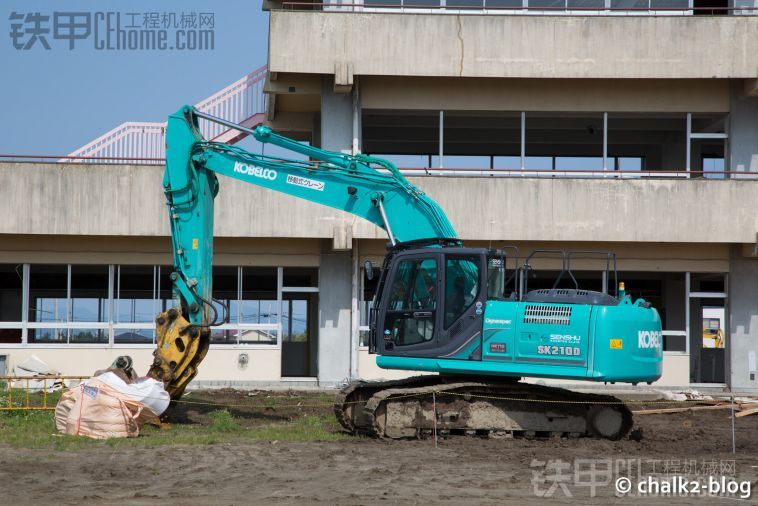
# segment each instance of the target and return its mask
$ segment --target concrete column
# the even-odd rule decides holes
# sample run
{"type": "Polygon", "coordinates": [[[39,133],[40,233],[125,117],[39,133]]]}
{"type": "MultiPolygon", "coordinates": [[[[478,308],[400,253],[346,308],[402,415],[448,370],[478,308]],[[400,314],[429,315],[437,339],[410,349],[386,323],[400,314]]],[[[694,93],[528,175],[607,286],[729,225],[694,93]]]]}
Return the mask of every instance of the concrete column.
{"type": "MultiPolygon", "coordinates": [[[[732,92],[731,107],[729,119],[729,126],[728,157],[730,170],[758,172],[758,97],[745,97],[742,80],[736,80],[732,86],[732,92]]],[[[736,176],[736,177],[749,178],[755,178],[755,175],[736,176]]]]}
{"type": "Polygon", "coordinates": [[[353,100],[352,93],[335,93],[334,88],[334,76],[325,76],[322,83],[321,106],[321,126],[320,130],[321,138],[321,148],[329,150],[350,153],[352,149],[353,131],[353,100]]]}
{"type": "MultiPolygon", "coordinates": [[[[319,296],[319,319],[318,374],[319,384],[328,386],[337,384],[350,378],[351,337],[352,273],[352,257],[350,251],[333,251],[333,241],[324,241],[320,259],[319,296]]],[[[355,102],[353,94],[358,92],[355,85],[351,93],[335,93],[334,88],[334,76],[324,76],[321,99],[320,129],[321,148],[350,154],[354,147],[354,135],[361,139],[360,120],[356,121],[355,114],[360,114],[360,104],[355,102]]]]}
{"type": "Polygon", "coordinates": [[[319,291],[319,334],[318,355],[319,359],[318,374],[319,385],[330,386],[337,385],[350,377],[351,336],[352,270],[350,252],[335,252],[330,249],[331,241],[325,241],[320,260],[319,291]]]}
{"type": "Polygon", "coordinates": [[[756,302],[756,295],[758,291],[758,258],[750,258],[742,256],[742,247],[734,245],[730,265],[728,302],[729,308],[729,331],[727,341],[727,352],[730,357],[730,384],[734,390],[758,392],[758,372],[755,368],[758,360],[758,306],[756,302]]]}

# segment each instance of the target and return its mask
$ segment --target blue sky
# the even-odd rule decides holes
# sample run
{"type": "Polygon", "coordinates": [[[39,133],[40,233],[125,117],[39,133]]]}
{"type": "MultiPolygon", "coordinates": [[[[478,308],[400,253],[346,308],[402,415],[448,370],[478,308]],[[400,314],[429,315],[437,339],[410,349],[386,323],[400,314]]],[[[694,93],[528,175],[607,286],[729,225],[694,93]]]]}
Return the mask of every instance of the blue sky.
{"type": "Polygon", "coordinates": [[[0,126],[0,154],[66,154],[125,121],[162,121],[184,103],[195,103],[267,62],[268,13],[261,11],[261,0],[226,0],[220,2],[189,0],[176,1],[162,0],[57,1],[5,0],[0,11],[3,26],[0,41],[0,62],[4,70],[0,90],[5,98],[0,126]],[[66,40],[54,40],[51,33],[48,38],[51,49],[46,51],[38,41],[30,50],[17,50],[12,45],[10,16],[13,11],[20,13],[39,12],[45,16],[55,12],[121,12],[125,23],[127,13],[168,13],[213,12],[215,24],[215,49],[206,51],[150,50],[99,51],[94,49],[93,37],[75,41],[75,48],[70,51],[66,40]]]}

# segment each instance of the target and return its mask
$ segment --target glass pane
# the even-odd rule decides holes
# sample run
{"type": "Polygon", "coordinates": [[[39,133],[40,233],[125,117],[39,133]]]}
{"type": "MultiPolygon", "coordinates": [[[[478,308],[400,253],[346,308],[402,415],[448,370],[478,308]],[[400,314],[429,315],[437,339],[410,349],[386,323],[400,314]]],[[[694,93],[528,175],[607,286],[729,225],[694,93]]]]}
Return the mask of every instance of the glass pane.
{"type": "Polygon", "coordinates": [[[212,289],[213,299],[212,303],[215,310],[215,315],[211,313],[210,318],[215,317],[217,322],[225,321],[226,316],[229,318],[229,322],[236,323],[237,319],[238,279],[238,267],[223,266],[221,267],[213,267],[213,285],[212,289]]]}
{"type": "Polygon", "coordinates": [[[83,329],[77,328],[75,329],[70,329],[70,343],[108,343],[108,329],[83,329]]]}
{"type": "Polygon", "coordinates": [[[488,257],[487,272],[487,288],[488,290],[487,299],[494,299],[504,297],[505,287],[505,264],[506,262],[504,257],[496,256],[488,257]]]}
{"type": "Polygon", "coordinates": [[[156,291],[155,266],[116,266],[116,280],[114,292],[114,322],[119,323],[150,323],[161,310],[161,301],[154,296],[156,291]]]}
{"type": "Polygon", "coordinates": [[[628,9],[647,9],[649,4],[649,0],[611,0],[611,9],[621,10],[628,9]]]}
{"type": "Polygon", "coordinates": [[[436,261],[432,259],[426,259],[421,262],[415,277],[415,281],[413,285],[413,309],[433,309],[436,305],[436,286],[437,282],[436,261]]]}
{"type": "Polygon", "coordinates": [[[295,268],[285,267],[283,270],[283,287],[318,287],[318,268],[295,268]]]}
{"type": "Polygon", "coordinates": [[[471,8],[477,7],[482,8],[484,0],[447,0],[446,7],[450,9],[454,9],[457,7],[467,7],[467,10],[474,10],[471,8]]]}
{"type": "Polygon", "coordinates": [[[565,0],[528,0],[528,6],[531,8],[548,8],[555,11],[557,7],[559,10],[565,7],[565,0]]]}
{"type": "Polygon", "coordinates": [[[691,273],[691,292],[714,292],[721,293],[725,292],[725,275],[722,273],[691,273]]]}
{"type": "Polygon", "coordinates": [[[433,308],[436,300],[436,261],[432,259],[426,259],[422,261],[416,260],[404,260],[399,264],[392,287],[389,305],[390,310],[426,309],[433,308]]]}
{"type": "Polygon", "coordinates": [[[478,257],[449,258],[446,260],[445,283],[445,314],[444,325],[446,329],[462,315],[473,303],[478,294],[479,286],[479,272],[478,257]]]}
{"type": "Polygon", "coordinates": [[[308,300],[285,300],[283,303],[283,318],[282,322],[283,336],[283,340],[287,342],[308,342],[308,300]]]}
{"type": "MultiPolygon", "coordinates": [[[[279,322],[277,298],[277,268],[251,268],[245,267],[242,271],[242,296],[239,305],[239,322],[246,324],[275,324],[279,322]]],[[[253,332],[243,331],[243,336],[250,334],[252,340],[257,340],[260,336],[255,336],[253,332]]]]}
{"type": "Polygon", "coordinates": [[[393,320],[391,328],[391,339],[394,344],[398,346],[403,346],[421,343],[431,341],[434,336],[434,318],[428,318],[401,317],[393,320]]]}
{"type": "Polygon", "coordinates": [[[157,266],[156,271],[158,276],[157,291],[161,307],[159,313],[169,309],[174,306],[173,295],[173,283],[170,278],[170,276],[173,271],[173,266],[157,266]]]}
{"type": "Polygon", "coordinates": [[[440,0],[403,0],[403,5],[406,6],[432,6],[432,7],[440,5],[440,0]]]}
{"type": "Polygon", "coordinates": [[[678,9],[685,10],[689,9],[689,0],[651,0],[651,9],[678,9]]]}
{"type": "Polygon", "coordinates": [[[605,9],[605,0],[567,0],[567,4],[569,8],[582,9],[605,9]]]}
{"type": "Polygon", "coordinates": [[[71,321],[78,322],[109,322],[109,300],[108,296],[109,282],[109,267],[105,265],[72,265],[71,270],[71,321]]]}
{"type": "Polygon", "coordinates": [[[52,329],[46,328],[44,329],[28,329],[28,341],[35,343],[63,343],[67,342],[67,329],[58,328],[52,329]]]}
{"type": "Polygon", "coordinates": [[[20,322],[22,319],[22,300],[23,278],[23,264],[0,264],[0,321],[7,322],[20,322]]]}
{"type": "MultiPolygon", "coordinates": [[[[0,264],[0,321],[5,322],[21,322],[22,318],[23,264],[0,264]]],[[[17,329],[0,329],[0,343],[21,343],[21,328],[17,329]]]]}
{"type": "Polygon", "coordinates": [[[53,322],[64,323],[68,321],[68,302],[67,295],[68,265],[30,265],[29,322],[53,322]]]}
{"type": "Polygon", "coordinates": [[[237,344],[237,339],[238,331],[233,329],[224,329],[212,328],[210,340],[211,344],[237,344]]]}
{"type": "Polygon", "coordinates": [[[509,7],[515,7],[520,8],[524,5],[522,0],[486,0],[486,8],[509,7]]]}
{"type": "Polygon", "coordinates": [[[241,301],[240,306],[240,323],[247,324],[275,324],[279,322],[278,313],[278,302],[274,299],[251,299],[241,301]]]}
{"type": "Polygon", "coordinates": [[[410,286],[415,264],[413,260],[404,260],[399,263],[391,289],[388,309],[397,311],[410,309],[410,304],[408,294],[408,286],[410,286]]]}
{"type": "Polygon", "coordinates": [[[399,346],[421,343],[433,339],[434,335],[434,323],[436,304],[436,292],[437,272],[436,259],[424,259],[404,260],[399,263],[392,286],[388,311],[384,324],[386,328],[390,329],[391,340],[399,346]]]}
{"type": "Polygon", "coordinates": [[[369,345],[370,334],[368,330],[359,330],[359,346],[362,347],[368,347],[369,345]]]}
{"type": "Polygon", "coordinates": [[[114,342],[120,344],[153,343],[154,330],[150,329],[114,329],[114,342]]]}
{"type": "Polygon", "coordinates": [[[275,344],[277,339],[276,334],[277,330],[259,329],[242,329],[239,333],[239,344],[275,344]]]}

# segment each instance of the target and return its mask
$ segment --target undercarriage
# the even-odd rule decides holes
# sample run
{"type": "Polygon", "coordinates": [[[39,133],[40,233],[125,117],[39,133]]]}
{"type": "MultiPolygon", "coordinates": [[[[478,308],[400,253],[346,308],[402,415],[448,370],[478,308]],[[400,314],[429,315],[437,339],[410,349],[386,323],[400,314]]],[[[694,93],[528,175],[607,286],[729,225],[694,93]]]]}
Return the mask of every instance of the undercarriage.
{"type": "Polygon", "coordinates": [[[500,437],[546,438],[551,437],[590,437],[617,440],[625,436],[632,427],[632,412],[616,397],[605,395],[580,393],[558,388],[519,382],[516,378],[490,381],[481,381],[468,377],[420,376],[402,380],[375,382],[355,382],[344,388],[335,400],[335,414],[342,427],[350,433],[389,439],[424,438],[434,434],[447,435],[455,434],[500,437]]]}

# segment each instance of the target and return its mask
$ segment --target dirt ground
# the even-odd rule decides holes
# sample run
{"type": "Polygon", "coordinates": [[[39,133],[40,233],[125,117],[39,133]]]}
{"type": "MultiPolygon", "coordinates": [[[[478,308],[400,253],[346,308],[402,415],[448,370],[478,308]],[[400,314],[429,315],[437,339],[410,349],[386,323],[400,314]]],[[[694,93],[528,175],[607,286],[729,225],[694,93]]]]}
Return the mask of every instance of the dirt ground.
{"type": "MultiPolygon", "coordinates": [[[[628,475],[634,483],[649,476],[662,480],[678,474],[691,481],[711,475],[737,481],[750,480],[752,489],[758,488],[758,415],[737,419],[737,453],[731,454],[731,422],[728,409],[670,414],[635,416],[635,427],[642,430],[642,439],[613,442],[584,439],[486,439],[456,436],[440,440],[436,449],[433,440],[381,441],[358,438],[331,441],[243,440],[213,444],[112,447],[106,446],[64,451],[0,446],[0,504],[306,504],[315,503],[338,504],[594,504],[622,503],[699,504],[758,503],[758,494],[754,499],[699,497],[616,497],[614,480],[628,475]]],[[[270,398],[264,393],[253,395],[226,392],[209,394],[213,401],[239,405],[230,410],[235,419],[252,431],[266,424],[287,423],[304,412],[313,415],[326,415],[328,407],[291,398],[290,408],[270,407],[274,404],[287,405],[287,395],[270,398]],[[238,406],[246,401],[255,404],[255,410],[238,406]]],[[[210,407],[187,404],[173,414],[172,425],[211,423],[210,407]]],[[[194,392],[187,400],[203,398],[194,392]]]]}

